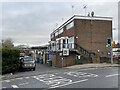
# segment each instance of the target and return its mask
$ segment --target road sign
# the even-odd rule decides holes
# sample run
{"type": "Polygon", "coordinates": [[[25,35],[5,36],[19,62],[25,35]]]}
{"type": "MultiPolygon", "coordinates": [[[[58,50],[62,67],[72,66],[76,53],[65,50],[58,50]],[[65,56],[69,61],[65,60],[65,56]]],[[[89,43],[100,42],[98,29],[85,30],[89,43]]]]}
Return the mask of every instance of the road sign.
{"type": "Polygon", "coordinates": [[[69,49],[65,48],[63,50],[63,56],[69,56],[69,49]]]}

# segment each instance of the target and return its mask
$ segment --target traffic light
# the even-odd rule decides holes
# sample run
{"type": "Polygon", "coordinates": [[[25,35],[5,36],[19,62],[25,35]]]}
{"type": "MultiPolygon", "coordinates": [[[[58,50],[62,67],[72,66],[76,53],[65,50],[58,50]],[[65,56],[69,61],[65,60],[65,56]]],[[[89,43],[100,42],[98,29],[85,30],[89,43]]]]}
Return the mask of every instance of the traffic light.
{"type": "Polygon", "coordinates": [[[115,48],[115,41],[113,41],[112,44],[112,48],[115,48]]]}
{"type": "Polygon", "coordinates": [[[111,45],[111,39],[109,38],[108,37],[107,42],[108,47],[112,46],[111,45]]]}

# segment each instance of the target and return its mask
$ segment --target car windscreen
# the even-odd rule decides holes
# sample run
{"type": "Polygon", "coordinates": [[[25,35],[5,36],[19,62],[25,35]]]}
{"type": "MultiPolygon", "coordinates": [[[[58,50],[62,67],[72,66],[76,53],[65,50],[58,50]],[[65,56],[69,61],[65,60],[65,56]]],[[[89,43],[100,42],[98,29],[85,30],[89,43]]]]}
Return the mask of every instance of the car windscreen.
{"type": "Polygon", "coordinates": [[[25,63],[26,62],[29,61],[33,61],[34,59],[30,57],[28,57],[24,58],[25,63]]]}

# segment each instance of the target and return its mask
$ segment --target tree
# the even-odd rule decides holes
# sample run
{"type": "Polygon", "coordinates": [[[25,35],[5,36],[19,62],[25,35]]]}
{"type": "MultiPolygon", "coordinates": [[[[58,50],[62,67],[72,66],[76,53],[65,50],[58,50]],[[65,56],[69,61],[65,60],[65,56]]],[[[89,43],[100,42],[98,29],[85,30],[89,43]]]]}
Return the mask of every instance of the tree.
{"type": "Polygon", "coordinates": [[[8,39],[2,40],[2,47],[5,48],[13,48],[14,46],[13,42],[11,38],[6,38],[8,39]]]}

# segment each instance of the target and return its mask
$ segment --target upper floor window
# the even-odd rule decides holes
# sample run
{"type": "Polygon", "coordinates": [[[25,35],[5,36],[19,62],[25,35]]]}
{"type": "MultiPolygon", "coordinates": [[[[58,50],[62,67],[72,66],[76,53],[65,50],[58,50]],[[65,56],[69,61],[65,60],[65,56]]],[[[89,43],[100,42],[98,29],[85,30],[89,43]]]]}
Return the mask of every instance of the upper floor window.
{"type": "Polygon", "coordinates": [[[60,34],[63,32],[63,28],[62,27],[59,31],[59,35],[60,34]]]}
{"type": "Polygon", "coordinates": [[[55,36],[59,35],[58,34],[58,30],[56,33],[55,31],[55,36]]]}
{"type": "Polygon", "coordinates": [[[73,27],[74,27],[74,22],[73,21],[67,25],[66,28],[67,30],[73,27]]]}
{"type": "Polygon", "coordinates": [[[51,38],[54,38],[54,33],[52,33],[51,36],[51,38]]]}

